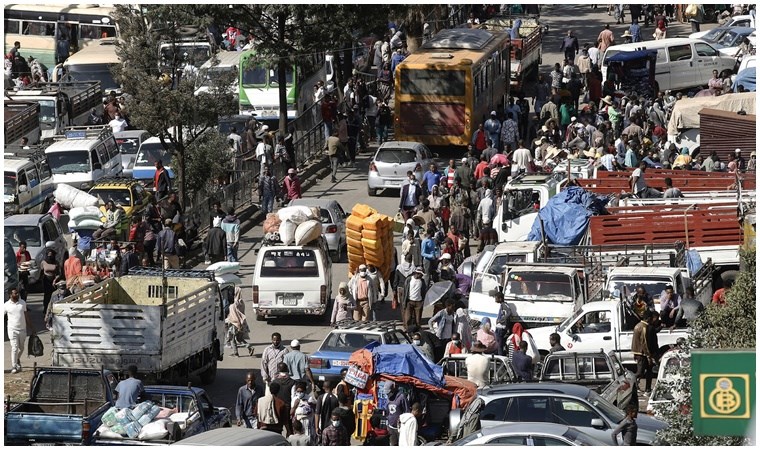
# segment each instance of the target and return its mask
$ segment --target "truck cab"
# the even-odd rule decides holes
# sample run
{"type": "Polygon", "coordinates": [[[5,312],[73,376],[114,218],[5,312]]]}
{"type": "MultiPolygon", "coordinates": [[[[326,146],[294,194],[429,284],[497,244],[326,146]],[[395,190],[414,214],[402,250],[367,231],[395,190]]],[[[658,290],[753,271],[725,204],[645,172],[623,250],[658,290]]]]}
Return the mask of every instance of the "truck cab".
{"type": "Polygon", "coordinates": [[[46,213],[52,203],[51,198],[55,188],[52,179],[51,171],[44,153],[40,149],[21,150],[17,153],[5,153],[3,160],[4,170],[4,215],[23,213],[46,213]]]}
{"type": "Polygon", "coordinates": [[[653,299],[656,311],[660,311],[660,296],[667,285],[673,286],[676,293],[683,298],[687,287],[693,287],[696,299],[706,306],[710,303],[713,292],[713,279],[714,267],[709,259],[692,277],[687,269],[675,267],[614,267],[608,272],[605,290],[606,297],[612,299],[622,298],[627,299],[633,295],[638,286],[642,286],[653,299]]]}
{"type": "Polygon", "coordinates": [[[547,204],[550,198],[557,194],[566,181],[558,181],[558,176],[554,174],[522,174],[509,181],[504,189],[502,201],[496,212],[496,221],[500,224],[497,229],[499,242],[516,241],[524,241],[529,234],[539,210],[547,204]]]}
{"type": "Polygon", "coordinates": [[[83,190],[89,189],[100,179],[104,177],[116,177],[121,175],[123,171],[119,149],[110,127],[106,126],[80,126],[65,128],[64,133],[54,137],[54,142],[45,149],[55,184],[67,184],[75,188],[83,190]]]}

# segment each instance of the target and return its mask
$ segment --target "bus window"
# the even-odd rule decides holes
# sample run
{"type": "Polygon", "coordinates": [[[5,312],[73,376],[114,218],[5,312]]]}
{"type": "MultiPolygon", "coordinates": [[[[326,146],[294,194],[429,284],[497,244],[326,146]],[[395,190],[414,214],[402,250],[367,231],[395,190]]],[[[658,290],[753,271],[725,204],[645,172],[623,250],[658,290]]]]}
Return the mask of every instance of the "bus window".
{"type": "Polygon", "coordinates": [[[267,77],[266,69],[262,67],[255,67],[244,70],[242,78],[242,85],[262,86],[262,87],[266,85],[266,75],[267,77]]]}
{"type": "Polygon", "coordinates": [[[55,33],[55,24],[53,23],[37,21],[24,21],[23,30],[23,34],[27,35],[42,36],[53,36],[55,33]]]}
{"type": "Polygon", "coordinates": [[[17,20],[11,20],[5,19],[4,21],[4,25],[5,33],[8,34],[19,34],[20,32],[20,24],[21,22],[17,20]]]}
{"type": "Polygon", "coordinates": [[[401,94],[410,95],[422,95],[461,96],[465,95],[465,70],[428,70],[406,69],[401,71],[401,94]]]}
{"type": "Polygon", "coordinates": [[[96,25],[84,24],[80,24],[80,39],[99,39],[112,37],[116,37],[116,32],[115,27],[109,26],[96,25]]]}

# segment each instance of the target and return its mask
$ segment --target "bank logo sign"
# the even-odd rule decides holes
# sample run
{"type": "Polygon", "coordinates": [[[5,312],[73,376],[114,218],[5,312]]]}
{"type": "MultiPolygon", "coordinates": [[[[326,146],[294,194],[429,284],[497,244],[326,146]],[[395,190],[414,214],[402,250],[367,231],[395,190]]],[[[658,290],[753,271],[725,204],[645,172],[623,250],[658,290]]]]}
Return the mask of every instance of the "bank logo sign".
{"type": "Polygon", "coordinates": [[[750,375],[730,374],[700,374],[700,417],[705,418],[746,419],[750,418],[750,375]]]}

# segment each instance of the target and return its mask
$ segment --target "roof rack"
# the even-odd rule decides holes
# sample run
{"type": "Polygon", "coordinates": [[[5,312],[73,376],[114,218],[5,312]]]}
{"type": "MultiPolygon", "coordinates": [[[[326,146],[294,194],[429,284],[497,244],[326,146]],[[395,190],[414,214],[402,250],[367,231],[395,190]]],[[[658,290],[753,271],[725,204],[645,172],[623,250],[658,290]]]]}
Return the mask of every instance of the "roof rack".
{"type": "Polygon", "coordinates": [[[134,267],[129,270],[129,275],[154,276],[164,276],[174,278],[204,278],[214,282],[215,278],[214,271],[212,271],[185,269],[164,269],[152,267],[134,267]]]}
{"type": "Polygon", "coordinates": [[[41,145],[33,145],[26,148],[19,146],[5,146],[4,155],[4,159],[28,159],[34,162],[39,162],[45,160],[46,156],[44,152],[44,147],[41,145]]]}
{"type": "Polygon", "coordinates": [[[82,126],[69,126],[64,128],[63,134],[54,136],[53,139],[57,141],[68,139],[102,139],[104,140],[113,135],[111,127],[107,125],[84,125],[82,126]]]}
{"type": "Polygon", "coordinates": [[[375,331],[383,331],[396,330],[400,328],[403,323],[399,320],[378,321],[366,322],[357,321],[350,319],[346,319],[336,323],[336,329],[349,329],[375,331]]]}

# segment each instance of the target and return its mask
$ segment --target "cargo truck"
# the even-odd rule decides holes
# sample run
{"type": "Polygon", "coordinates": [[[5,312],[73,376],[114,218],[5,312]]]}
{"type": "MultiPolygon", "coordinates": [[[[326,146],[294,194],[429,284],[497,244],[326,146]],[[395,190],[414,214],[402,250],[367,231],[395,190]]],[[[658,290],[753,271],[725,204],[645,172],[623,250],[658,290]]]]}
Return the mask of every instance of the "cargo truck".
{"type": "Polygon", "coordinates": [[[39,143],[41,134],[40,127],[40,104],[33,102],[24,102],[4,101],[4,133],[5,131],[4,141],[5,145],[20,145],[23,137],[28,138],[28,145],[35,145],[39,143]]]}

